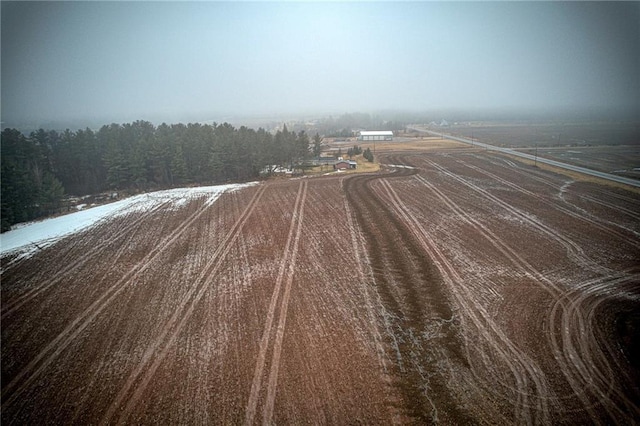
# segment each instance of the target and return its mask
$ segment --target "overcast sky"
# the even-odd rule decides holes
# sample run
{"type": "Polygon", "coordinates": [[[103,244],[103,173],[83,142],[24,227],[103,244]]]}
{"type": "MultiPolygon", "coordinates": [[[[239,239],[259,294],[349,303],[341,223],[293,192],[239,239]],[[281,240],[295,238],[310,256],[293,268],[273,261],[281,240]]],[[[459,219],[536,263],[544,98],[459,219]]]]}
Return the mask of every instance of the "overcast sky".
{"type": "Polygon", "coordinates": [[[1,2],[2,122],[94,118],[105,122],[161,119],[171,122],[234,114],[257,114],[373,111],[386,109],[427,110],[442,108],[485,108],[618,106],[637,109],[640,96],[640,3],[553,2],[445,3],[432,2],[378,3],[72,2],[1,2]]]}

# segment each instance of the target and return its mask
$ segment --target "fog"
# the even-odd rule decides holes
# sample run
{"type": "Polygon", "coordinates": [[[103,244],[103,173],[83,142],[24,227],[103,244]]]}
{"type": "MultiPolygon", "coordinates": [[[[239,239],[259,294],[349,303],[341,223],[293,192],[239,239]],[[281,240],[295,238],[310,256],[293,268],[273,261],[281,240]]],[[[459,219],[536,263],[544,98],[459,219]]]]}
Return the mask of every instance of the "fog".
{"type": "Polygon", "coordinates": [[[383,110],[484,109],[560,109],[605,108],[637,113],[640,94],[640,3],[553,2],[387,3],[66,2],[2,2],[2,70],[2,125],[88,119],[108,123],[141,119],[170,122],[207,120],[232,115],[317,114],[383,110]]]}

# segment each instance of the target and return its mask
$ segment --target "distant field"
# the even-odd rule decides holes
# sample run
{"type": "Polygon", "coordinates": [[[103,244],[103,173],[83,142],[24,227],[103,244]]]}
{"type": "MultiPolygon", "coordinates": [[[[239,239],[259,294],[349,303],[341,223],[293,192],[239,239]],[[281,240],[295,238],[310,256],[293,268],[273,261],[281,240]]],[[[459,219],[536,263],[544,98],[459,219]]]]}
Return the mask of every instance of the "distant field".
{"type": "Polygon", "coordinates": [[[640,123],[594,123],[572,124],[543,124],[533,125],[493,124],[476,124],[468,126],[452,126],[446,133],[473,139],[485,143],[497,146],[517,149],[532,154],[536,152],[539,156],[605,172],[633,178],[640,178],[640,123]]]}
{"type": "Polygon", "coordinates": [[[401,152],[416,151],[424,152],[427,151],[433,151],[445,149],[459,149],[467,146],[462,143],[438,137],[397,137],[392,141],[379,141],[375,142],[369,141],[359,141],[355,140],[343,142],[333,142],[328,144],[333,151],[340,148],[345,152],[349,148],[355,145],[361,146],[363,150],[369,148],[375,153],[401,152]]]}
{"type": "MultiPolygon", "coordinates": [[[[640,148],[637,144],[636,146],[604,146],[582,147],[538,148],[537,152],[539,156],[556,160],[600,171],[633,178],[640,179],[640,148]]],[[[528,148],[521,151],[532,154],[536,151],[535,148],[528,148]]]]}
{"type": "Polygon", "coordinates": [[[609,123],[551,124],[536,124],[538,125],[485,123],[466,126],[453,126],[446,131],[455,135],[477,139],[483,142],[499,146],[515,148],[536,146],[541,147],[623,145],[629,145],[640,146],[640,123],[609,123]]]}

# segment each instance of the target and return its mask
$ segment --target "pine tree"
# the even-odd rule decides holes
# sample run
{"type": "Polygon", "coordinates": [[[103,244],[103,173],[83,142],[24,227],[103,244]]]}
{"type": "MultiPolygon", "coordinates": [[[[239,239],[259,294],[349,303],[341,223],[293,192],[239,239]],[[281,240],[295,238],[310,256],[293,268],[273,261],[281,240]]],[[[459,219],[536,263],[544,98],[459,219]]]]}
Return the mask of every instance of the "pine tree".
{"type": "Polygon", "coordinates": [[[187,171],[186,164],[183,153],[182,146],[178,144],[175,149],[171,162],[170,173],[170,183],[173,185],[180,184],[188,182],[188,177],[187,171]]]}
{"type": "Polygon", "coordinates": [[[367,148],[364,152],[362,156],[370,162],[372,162],[374,161],[374,157],[372,152],[371,152],[370,148],[367,148]]]}
{"type": "Polygon", "coordinates": [[[59,205],[64,192],[61,183],[52,175],[49,161],[51,150],[41,138],[46,132],[33,133],[31,138],[27,138],[21,133],[14,129],[7,129],[2,132],[0,145],[1,149],[0,164],[2,180],[0,180],[1,200],[0,214],[2,218],[1,230],[6,232],[13,224],[34,219],[45,214],[53,212],[59,205]]]}
{"type": "Polygon", "coordinates": [[[313,138],[313,156],[315,157],[319,157],[321,153],[321,148],[322,150],[321,143],[322,139],[318,133],[316,133],[313,138]]]}
{"type": "Polygon", "coordinates": [[[303,131],[300,131],[297,136],[295,144],[295,161],[298,163],[304,163],[307,159],[309,155],[309,145],[310,143],[308,135],[303,131]]]}

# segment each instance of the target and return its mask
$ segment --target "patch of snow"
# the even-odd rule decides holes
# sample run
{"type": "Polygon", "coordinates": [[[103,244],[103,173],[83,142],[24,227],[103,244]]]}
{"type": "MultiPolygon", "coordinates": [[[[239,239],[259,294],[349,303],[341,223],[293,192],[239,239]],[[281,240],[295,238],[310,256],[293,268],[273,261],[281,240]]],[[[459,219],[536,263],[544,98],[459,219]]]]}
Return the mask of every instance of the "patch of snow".
{"type": "Polygon", "coordinates": [[[567,191],[569,186],[575,182],[572,180],[568,180],[562,185],[559,191],[559,195],[558,193],[559,198],[566,202],[564,195],[567,191]]]}
{"type": "Polygon", "coordinates": [[[246,184],[231,184],[214,186],[172,189],[137,195],[105,205],[89,208],[83,205],[82,210],[62,216],[29,223],[18,224],[11,230],[0,235],[0,254],[4,255],[13,252],[22,252],[26,256],[45,246],[50,245],[67,236],[84,230],[95,225],[100,221],[122,216],[135,212],[143,212],[148,211],[162,204],[167,203],[169,208],[178,209],[192,200],[206,197],[205,205],[208,206],[212,204],[225,192],[231,191],[256,184],[255,182],[246,184]]]}
{"type": "Polygon", "coordinates": [[[411,169],[415,169],[415,167],[404,165],[402,165],[388,164],[387,167],[398,168],[411,169]]]}

